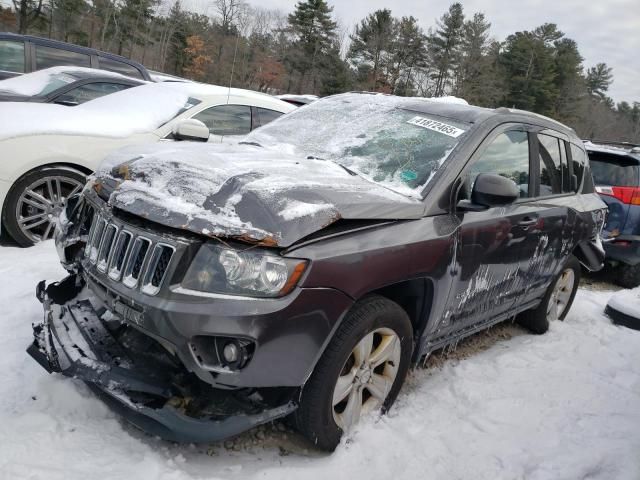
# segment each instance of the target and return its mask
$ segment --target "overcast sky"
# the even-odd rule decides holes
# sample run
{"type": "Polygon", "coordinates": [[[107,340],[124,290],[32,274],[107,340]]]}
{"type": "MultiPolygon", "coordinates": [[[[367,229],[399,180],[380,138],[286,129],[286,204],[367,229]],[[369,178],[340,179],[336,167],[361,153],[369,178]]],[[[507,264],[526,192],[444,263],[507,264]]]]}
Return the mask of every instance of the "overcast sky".
{"type": "MultiPolygon", "coordinates": [[[[566,36],[575,40],[584,59],[585,68],[603,61],[613,68],[614,82],[609,92],[615,101],[640,101],[640,0],[609,0],[603,1],[571,0],[465,0],[462,2],[466,14],[470,16],[475,12],[483,12],[492,24],[491,33],[499,41],[515,31],[529,30],[547,22],[556,23],[566,36]]],[[[367,14],[377,9],[389,8],[395,16],[414,15],[425,30],[435,24],[435,20],[446,11],[454,0],[327,0],[334,8],[334,15],[349,28],[367,14]]],[[[276,8],[288,13],[296,5],[296,0],[247,0],[250,4],[266,8],[276,8]]]]}

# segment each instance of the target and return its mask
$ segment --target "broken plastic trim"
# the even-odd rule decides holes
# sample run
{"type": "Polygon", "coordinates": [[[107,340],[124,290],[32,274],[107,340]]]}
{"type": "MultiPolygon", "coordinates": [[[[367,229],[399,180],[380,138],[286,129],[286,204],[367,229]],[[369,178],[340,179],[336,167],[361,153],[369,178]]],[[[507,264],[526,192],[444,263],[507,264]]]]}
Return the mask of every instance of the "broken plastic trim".
{"type": "MultiPolygon", "coordinates": [[[[169,373],[164,362],[140,362],[138,358],[128,359],[125,348],[113,337],[87,299],[83,300],[85,284],[74,274],[61,281],[47,286],[44,282],[40,282],[37,289],[37,297],[43,302],[45,313],[43,322],[34,325],[34,341],[26,351],[48,372],[58,372],[64,375],[82,380],[107,404],[129,422],[148,433],[170,441],[183,442],[204,442],[219,441],[238,434],[253,427],[289,415],[298,406],[292,401],[273,407],[256,405],[245,412],[238,408],[243,404],[240,400],[225,414],[222,410],[214,416],[190,416],[175,406],[175,381],[183,379],[169,373]],[[158,398],[161,402],[139,402],[141,397],[158,398]],[[119,362],[121,352],[129,361],[119,362]],[[106,344],[109,350],[102,350],[106,344]]],[[[215,400],[217,395],[221,406],[229,404],[225,396],[233,393],[215,390],[212,386],[202,398],[215,400]]]]}

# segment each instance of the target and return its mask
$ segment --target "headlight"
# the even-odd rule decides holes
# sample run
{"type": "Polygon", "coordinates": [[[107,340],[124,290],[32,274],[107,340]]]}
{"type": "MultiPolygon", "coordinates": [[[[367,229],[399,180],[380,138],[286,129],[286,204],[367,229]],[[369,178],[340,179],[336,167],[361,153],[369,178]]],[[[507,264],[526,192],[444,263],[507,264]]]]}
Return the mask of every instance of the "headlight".
{"type": "Polygon", "coordinates": [[[295,287],[306,267],[306,260],[286,258],[274,254],[263,249],[247,249],[243,251],[229,247],[207,243],[201,247],[191,264],[182,282],[182,287],[198,291],[259,297],[279,297],[287,294],[295,287]]]}

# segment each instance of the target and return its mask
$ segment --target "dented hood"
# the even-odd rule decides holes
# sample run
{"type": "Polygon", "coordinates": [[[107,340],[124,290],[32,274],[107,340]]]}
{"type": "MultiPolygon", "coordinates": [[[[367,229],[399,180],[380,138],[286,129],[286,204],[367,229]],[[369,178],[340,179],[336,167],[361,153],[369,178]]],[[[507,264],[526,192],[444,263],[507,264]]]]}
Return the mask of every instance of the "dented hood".
{"type": "Polygon", "coordinates": [[[286,247],[340,219],[411,219],[421,217],[425,208],[420,200],[402,195],[347,171],[335,163],[323,160],[302,158],[276,149],[267,149],[253,145],[208,145],[188,143],[162,143],[146,147],[143,152],[139,146],[118,151],[107,159],[96,173],[90,184],[111,206],[169,227],[182,229],[213,237],[233,238],[266,245],[286,247]]]}

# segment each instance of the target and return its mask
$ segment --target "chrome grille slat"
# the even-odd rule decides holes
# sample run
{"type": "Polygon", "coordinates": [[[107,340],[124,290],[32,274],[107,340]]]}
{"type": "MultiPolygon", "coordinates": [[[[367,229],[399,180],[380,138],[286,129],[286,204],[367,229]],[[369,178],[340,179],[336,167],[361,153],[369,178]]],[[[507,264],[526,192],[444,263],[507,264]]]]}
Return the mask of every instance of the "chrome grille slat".
{"type": "Polygon", "coordinates": [[[103,237],[100,244],[97,257],[97,269],[103,272],[107,272],[108,260],[112,250],[113,242],[117,234],[118,228],[113,224],[108,224],[104,231],[103,237]]]}
{"type": "Polygon", "coordinates": [[[167,271],[169,262],[175,251],[175,248],[166,244],[158,243],[154,248],[144,274],[141,288],[142,292],[151,295],[156,295],[159,291],[167,271]]]}
{"type": "Polygon", "coordinates": [[[89,232],[85,249],[85,256],[90,264],[93,264],[98,271],[107,274],[110,279],[122,283],[129,288],[138,288],[147,295],[155,295],[160,291],[176,249],[170,244],[153,240],[136,232],[134,227],[129,228],[116,219],[107,220],[98,209],[94,209],[89,232]]]}
{"type": "Polygon", "coordinates": [[[95,229],[90,248],[89,259],[91,263],[95,263],[97,259],[98,252],[99,246],[102,241],[104,230],[107,224],[106,220],[101,218],[102,219],[98,219],[95,229]]]}
{"type": "Polygon", "coordinates": [[[134,242],[131,252],[127,260],[127,263],[123,275],[123,281],[124,285],[131,288],[135,287],[138,283],[139,278],[146,260],[150,252],[151,241],[149,239],[142,237],[137,237],[134,242]]]}
{"type": "Polygon", "coordinates": [[[93,243],[93,238],[95,234],[95,229],[97,224],[100,218],[96,215],[94,215],[91,224],[88,235],[84,253],[86,257],[88,257],[90,252],[92,241],[93,243]]]}
{"type": "Polygon", "coordinates": [[[119,232],[114,249],[112,251],[109,264],[109,277],[115,280],[120,280],[125,261],[131,247],[132,243],[133,234],[125,230],[119,232]]]}

